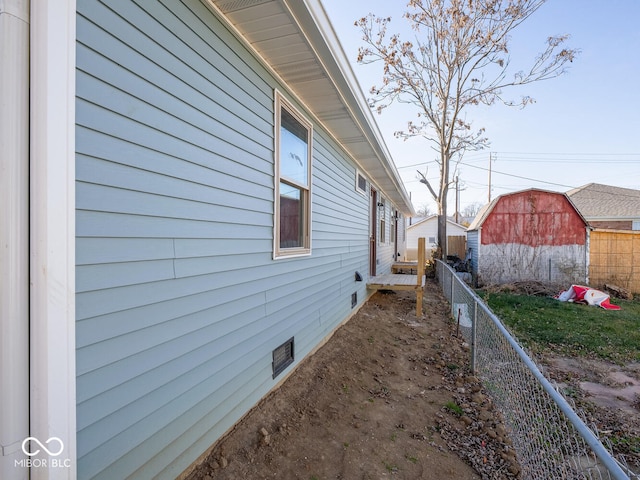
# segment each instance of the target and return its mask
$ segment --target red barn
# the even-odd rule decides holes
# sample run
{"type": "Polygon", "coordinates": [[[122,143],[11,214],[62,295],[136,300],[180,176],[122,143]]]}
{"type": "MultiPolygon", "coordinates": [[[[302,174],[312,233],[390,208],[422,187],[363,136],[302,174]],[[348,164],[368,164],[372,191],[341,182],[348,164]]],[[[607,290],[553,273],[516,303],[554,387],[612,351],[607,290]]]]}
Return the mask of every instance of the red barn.
{"type": "Polygon", "coordinates": [[[585,220],[566,194],[538,189],[530,189],[499,196],[481,210],[468,229],[467,240],[471,254],[473,271],[481,283],[501,283],[513,281],[534,280],[552,283],[587,283],[589,229],[585,220]]]}

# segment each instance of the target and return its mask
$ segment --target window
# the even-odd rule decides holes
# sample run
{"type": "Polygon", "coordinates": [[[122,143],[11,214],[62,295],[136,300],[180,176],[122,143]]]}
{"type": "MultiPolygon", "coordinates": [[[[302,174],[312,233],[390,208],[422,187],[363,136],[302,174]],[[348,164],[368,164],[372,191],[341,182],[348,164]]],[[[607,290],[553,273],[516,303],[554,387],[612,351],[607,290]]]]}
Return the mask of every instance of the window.
{"type": "Polygon", "coordinates": [[[366,186],[367,184],[366,179],[362,174],[360,171],[356,171],[356,181],[355,185],[356,191],[366,196],[367,190],[366,186]]]}
{"type": "Polygon", "coordinates": [[[391,223],[390,236],[390,243],[394,244],[396,241],[397,219],[398,212],[396,211],[392,211],[391,223]]]}
{"type": "Polygon", "coordinates": [[[312,125],[287,102],[280,94],[276,91],[275,111],[276,109],[275,130],[276,183],[274,252],[276,257],[305,254],[310,253],[311,177],[312,125]]]}
{"type": "Polygon", "coordinates": [[[379,212],[380,223],[379,236],[379,243],[386,243],[386,207],[384,198],[381,197],[379,204],[378,202],[379,212]]]}

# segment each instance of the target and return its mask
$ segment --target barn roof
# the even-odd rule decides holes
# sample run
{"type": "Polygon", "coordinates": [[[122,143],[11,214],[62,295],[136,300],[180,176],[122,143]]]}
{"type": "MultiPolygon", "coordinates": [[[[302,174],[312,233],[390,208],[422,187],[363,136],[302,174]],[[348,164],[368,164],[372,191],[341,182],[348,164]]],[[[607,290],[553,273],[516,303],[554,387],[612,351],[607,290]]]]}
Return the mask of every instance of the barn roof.
{"type": "Polygon", "coordinates": [[[591,219],[601,218],[604,219],[633,219],[640,218],[640,190],[630,189],[595,183],[591,183],[566,192],[567,194],[584,217],[591,219]]]}
{"type": "Polygon", "coordinates": [[[468,231],[472,231],[480,228],[498,202],[503,198],[509,196],[518,195],[530,191],[558,195],[565,197],[567,201],[586,225],[589,224],[573,202],[571,198],[565,193],[535,188],[531,188],[515,192],[512,192],[498,196],[489,203],[482,207],[468,228],[468,231]]]}

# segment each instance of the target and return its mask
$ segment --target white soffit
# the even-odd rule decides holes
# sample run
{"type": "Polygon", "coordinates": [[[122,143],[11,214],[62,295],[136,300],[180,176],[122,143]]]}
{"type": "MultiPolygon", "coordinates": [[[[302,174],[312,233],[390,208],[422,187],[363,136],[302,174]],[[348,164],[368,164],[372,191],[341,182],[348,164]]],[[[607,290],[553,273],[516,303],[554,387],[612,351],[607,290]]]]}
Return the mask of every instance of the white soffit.
{"type": "Polygon", "coordinates": [[[244,38],[304,103],[359,164],[374,183],[406,215],[414,215],[410,199],[388,152],[376,123],[319,0],[210,0],[244,38]]]}

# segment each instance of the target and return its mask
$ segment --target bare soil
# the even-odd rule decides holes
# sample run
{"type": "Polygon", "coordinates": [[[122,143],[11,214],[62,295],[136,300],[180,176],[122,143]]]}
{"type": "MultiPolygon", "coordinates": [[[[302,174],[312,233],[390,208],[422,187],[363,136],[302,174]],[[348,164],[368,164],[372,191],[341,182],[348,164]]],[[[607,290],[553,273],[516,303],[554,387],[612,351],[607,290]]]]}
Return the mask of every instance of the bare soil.
{"type": "Polygon", "coordinates": [[[598,359],[572,358],[553,356],[545,356],[542,361],[544,374],[553,381],[566,398],[570,400],[590,428],[596,432],[605,446],[617,455],[622,454],[626,465],[637,475],[640,475],[640,364],[636,362],[625,365],[618,365],[598,359]]]}
{"type": "MultiPolygon", "coordinates": [[[[640,479],[640,363],[636,362],[620,365],[597,358],[594,354],[589,358],[582,357],[578,358],[559,356],[548,352],[543,353],[535,360],[547,378],[552,381],[589,427],[596,433],[603,444],[640,479]]],[[[516,282],[508,284],[489,286],[488,290],[530,295],[552,296],[561,290],[562,286],[535,282],[516,282]]],[[[624,289],[613,285],[604,285],[602,289],[619,297],[632,299],[632,295],[624,289]]]]}
{"type": "Polygon", "coordinates": [[[462,338],[457,336],[447,303],[435,281],[427,284],[424,302],[425,314],[419,319],[415,314],[415,294],[408,292],[378,292],[314,354],[303,361],[284,383],[250,411],[235,428],[215,445],[207,459],[188,477],[192,480],[231,479],[377,479],[395,476],[404,479],[495,479],[518,478],[520,470],[500,418],[478,381],[469,371],[469,351],[462,338]]]}

